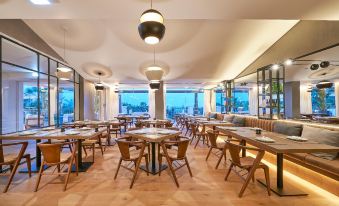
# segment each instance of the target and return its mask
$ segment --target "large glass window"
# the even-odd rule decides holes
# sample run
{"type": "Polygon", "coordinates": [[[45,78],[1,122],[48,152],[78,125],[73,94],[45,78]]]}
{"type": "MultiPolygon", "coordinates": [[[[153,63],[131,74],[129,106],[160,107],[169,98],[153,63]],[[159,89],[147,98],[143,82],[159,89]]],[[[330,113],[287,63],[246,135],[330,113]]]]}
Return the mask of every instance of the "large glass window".
{"type": "MultiPolygon", "coordinates": [[[[25,47],[0,35],[1,48],[0,65],[2,93],[1,99],[2,105],[0,116],[1,120],[0,133],[5,134],[40,127],[55,125],[59,125],[65,122],[69,122],[79,118],[79,84],[73,82],[74,78],[73,72],[71,81],[59,81],[56,76],[56,69],[59,63],[46,56],[41,54],[37,51],[25,47]]],[[[80,77],[77,73],[75,81],[79,82],[80,77]]]]}
{"type": "Polygon", "coordinates": [[[217,90],[215,94],[216,100],[216,112],[223,113],[225,112],[225,92],[224,92],[221,90],[217,90]]]}
{"type": "Polygon", "coordinates": [[[38,98],[37,79],[36,72],[31,71],[3,63],[2,66],[2,127],[2,133],[9,133],[19,131],[36,127],[38,127],[38,98]]]}
{"type": "Polygon", "coordinates": [[[194,115],[203,115],[204,95],[202,92],[195,91],[189,90],[167,90],[166,93],[166,114],[167,118],[172,119],[173,119],[174,115],[182,113],[194,115]]]}
{"type": "Polygon", "coordinates": [[[235,89],[234,92],[234,113],[243,114],[248,114],[249,112],[249,90],[247,89],[243,89],[239,90],[235,89]]]}
{"type": "Polygon", "coordinates": [[[316,114],[326,116],[336,116],[335,95],[334,87],[330,87],[332,88],[320,89],[313,89],[311,94],[312,98],[312,110],[313,114],[316,114]]]}
{"type": "Polygon", "coordinates": [[[120,95],[120,100],[119,113],[128,114],[141,114],[146,113],[148,112],[149,98],[148,94],[148,90],[127,90],[129,91],[124,90],[126,91],[122,91],[118,94],[120,95]]]}
{"type": "Polygon", "coordinates": [[[61,124],[74,121],[74,84],[73,82],[65,81],[59,81],[59,94],[58,92],[59,100],[59,124],[61,124]]]}

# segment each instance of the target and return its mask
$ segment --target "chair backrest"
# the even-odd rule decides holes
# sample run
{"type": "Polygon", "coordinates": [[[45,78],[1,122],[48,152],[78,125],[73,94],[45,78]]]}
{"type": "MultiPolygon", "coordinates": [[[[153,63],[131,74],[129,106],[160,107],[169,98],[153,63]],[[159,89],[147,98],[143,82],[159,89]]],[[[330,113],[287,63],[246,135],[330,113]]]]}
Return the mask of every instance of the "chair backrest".
{"type": "Polygon", "coordinates": [[[255,148],[249,147],[244,146],[232,143],[230,141],[226,141],[226,144],[230,154],[232,162],[236,165],[240,167],[243,165],[241,165],[240,156],[240,151],[243,149],[249,150],[253,150],[257,151],[257,154],[255,160],[254,159],[253,165],[258,165],[263,157],[265,153],[265,151],[264,150],[255,148]]]}
{"type": "Polygon", "coordinates": [[[173,123],[171,122],[166,122],[165,125],[166,128],[172,127],[173,125],[173,123]]]}
{"type": "Polygon", "coordinates": [[[198,125],[194,123],[191,123],[190,125],[192,130],[192,134],[195,135],[196,135],[198,129],[198,125]]]}
{"type": "Polygon", "coordinates": [[[62,144],[50,144],[40,143],[42,144],[38,144],[38,146],[41,151],[45,162],[48,163],[52,164],[55,163],[59,163],[60,161],[60,155],[62,144]]]}
{"type": "Polygon", "coordinates": [[[8,143],[0,144],[0,164],[4,162],[5,161],[4,154],[4,148],[7,147],[13,146],[22,145],[20,150],[18,154],[18,157],[22,156],[25,152],[28,145],[28,142],[17,142],[13,143],[8,143]]]}
{"type": "Polygon", "coordinates": [[[208,130],[207,132],[210,143],[212,147],[217,147],[217,143],[216,141],[218,137],[219,133],[218,131],[208,130]]]}
{"type": "Polygon", "coordinates": [[[186,137],[179,137],[177,143],[178,151],[177,158],[181,159],[186,157],[186,154],[190,139],[186,137]]]}
{"type": "Polygon", "coordinates": [[[130,145],[133,144],[133,145],[138,144],[142,147],[140,151],[140,155],[143,151],[145,147],[145,143],[141,141],[133,141],[132,138],[126,137],[127,138],[122,138],[116,139],[116,141],[118,145],[119,150],[121,154],[122,158],[123,159],[127,160],[130,159],[130,145]]]}
{"type": "Polygon", "coordinates": [[[139,121],[137,122],[135,122],[135,127],[138,128],[142,128],[143,127],[143,123],[139,121]]]}

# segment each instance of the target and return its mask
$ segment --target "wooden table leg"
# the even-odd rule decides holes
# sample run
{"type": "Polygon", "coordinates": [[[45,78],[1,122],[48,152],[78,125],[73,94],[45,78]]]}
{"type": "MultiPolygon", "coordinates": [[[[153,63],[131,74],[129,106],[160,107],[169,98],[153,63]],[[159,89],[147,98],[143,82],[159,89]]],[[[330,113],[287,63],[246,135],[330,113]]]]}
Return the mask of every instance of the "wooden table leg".
{"type": "MultiPolygon", "coordinates": [[[[78,168],[79,172],[86,172],[93,163],[94,162],[83,162],[82,159],[82,142],[83,140],[81,139],[77,139],[77,145],[76,143],[77,151],[77,158],[78,168]]],[[[77,171],[75,169],[77,168],[73,167],[72,168],[72,172],[73,172],[77,171]]]]}
{"type": "MultiPolygon", "coordinates": [[[[35,161],[32,161],[31,168],[31,172],[34,173],[38,173],[41,166],[41,151],[38,146],[38,144],[42,141],[38,139],[34,142],[36,142],[36,149],[35,154],[36,152],[35,161]]],[[[28,173],[28,169],[26,167],[22,169],[18,172],[21,173],[28,173]]],[[[46,169],[49,167],[45,166],[44,169],[46,169]]]]}

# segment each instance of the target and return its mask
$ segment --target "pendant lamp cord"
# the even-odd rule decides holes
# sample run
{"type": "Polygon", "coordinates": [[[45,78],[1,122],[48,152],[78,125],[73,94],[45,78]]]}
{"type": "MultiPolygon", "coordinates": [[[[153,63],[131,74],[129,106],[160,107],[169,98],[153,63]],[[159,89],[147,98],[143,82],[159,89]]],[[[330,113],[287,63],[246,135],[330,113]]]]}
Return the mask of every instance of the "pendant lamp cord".
{"type": "Polygon", "coordinates": [[[155,46],[153,49],[153,63],[155,66],[155,46]]]}
{"type": "Polygon", "coordinates": [[[151,10],[153,5],[153,4],[152,0],[151,1],[151,10]]]}
{"type": "Polygon", "coordinates": [[[63,41],[64,45],[63,43],[64,51],[64,60],[66,63],[65,54],[65,42],[66,32],[65,28],[63,29],[64,33],[64,43],[63,41]]]}

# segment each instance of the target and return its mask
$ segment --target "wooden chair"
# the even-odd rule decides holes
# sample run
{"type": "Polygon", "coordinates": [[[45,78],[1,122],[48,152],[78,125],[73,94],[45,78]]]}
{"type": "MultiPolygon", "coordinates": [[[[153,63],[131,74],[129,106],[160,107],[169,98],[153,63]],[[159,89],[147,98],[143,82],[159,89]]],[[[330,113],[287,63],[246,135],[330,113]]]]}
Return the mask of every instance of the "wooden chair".
{"type": "Polygon", "coordinates": [[[207,161],[213,149],[221,151],[220,152],[220,154],[216,153],[216,156],[218,156],[218,160],[215,169],[218,169],[218,165],[219,166],[222,159],[224,158],[225,162],[227,158],[227,145],[225,141],[226,140],[228,141],[240,143],[240,141],[236,139],[232,139],[230,136],[221,134],[217,131],[209,130],[207,132],[208,140],[209,138],[210,147],[209,151],[207,155],[206,160],[207,161]],[[227,137],[225,138],[219,138],[221,137],[227,137]]]}
{"type": "MultiPolygon", "coordinates": [[[[265,153],[265,151],[257,148],[250,147],[234,144],[229,141],[226,142],[226,143],[230,153],[231,159],[231,164],[227,172],[225,177],[225,181],[226,181],[233,167],[238,167],[249,172],[242,187],[239,194],[239,197],[243,197],[242,196],[251,179],[254,181],[254,174],[256,170],[256,169],[260,168],[264,169],[268,195],[271,196],[270,185],[269,170],[268,166],[262,163],[261,162],[262,159],[265,153]],[[255,151],[258,153],[257,154],[256,158],[248,157],[240,157],[239,153],[243,149],[251,151],[255,151]]],[[[241,177],[243,176],[238,175],[241,177]]]]}
{"type": "Polygon", "coordinates": [[[57,174],[60,175],[66,175],[63,191],[65,191],[66,190],[69,179],[70,174],[72,170],[72,165],[74,162],[76,169],[76,174],[78,177],[78,166],[76,156],[75,157],[76,150],[74,149],[72,151],[68,156],[62,158],[61,155],[61,148],[66,145],[72,145],[72,147],[75,148],[77,142],[73,141],[71,142],[67,142],[60,144],[38,144],[38,146],[42,153],[43,159],[37,178],[37,180],[35,188],[35,192],[37,192],[40,182],[42,174],[43,175],[53,175],[55,170],[55,169],[50,173],[45,173],[44,170],[44,166],[50,166],[48,167],[56,166],[57,171],[58,170],[57,174]],[[64,168],[60,166],[63,165],[63,166],[67,165],[67,172],[62,172],[60,171],[64,168]]]}
{"type": "Polygon", "coordinates": [[[192,134],[192,128],[190,126],[190,121],[186,120],[185,120],[185,125],[186,129],[185,136],[186,136],[188,132],[190,137],[192,134]]]}
{"type": "Polygon", "coordinates": [[[118,136],[118,132],[121,136],[121,126],[119,125],[111,125],[109,130],[110,134],[115,134],[116,139],[118,136]]]}
{"type": "MultiPolygon", "coordinates": [[[[16,143],[10,143],[0,144],[0,165],[1,171],[3,166],[9,166],[10,170],[9,179],[3,191],[3,194],[7,192],[16,172],[17,169],[20,163],[21,159],[26,159],[29,177],[31,177],[31,163],[30,154],[25,154],[26,149],[28,145],[28,142],[18,142],[16,143]],[[3,153],[3,148],[7,147],[18,146],[16,145],[21,145],[20,151],[17,155],[7,154],[5,157],[3,153]]],[[[6,174],[1,174],[4,175],[8,175],[6,174]]]]}
{"type": "MultiPolygon", "coordinates": [[[[134,141],[130,139],[132,138],[127,137],[121,138],[120,138],[115,141],[117,142],[121,155],[116,172],[114,178],[116,180],[120,167],[122,167],[132,172],[133,172],[133,177],[130,185],[130,189],[132,188],[136,178],[137,172],[138,172],[141,160],[144,156],[146,163],[146,168],[150,167],[149,166],[149,163],[148,154],[144,152],[146,146],[146,142],[144,141],[134,141]],[[135,170],[134,168],[134,170],[127,165],[127,166],[122,165],[122,161],[125,161],[134,163],[135,170]],[[130,150],[131,147],[136,146],[136,145],[142,149],[138,150],[130,150]]],[[[147,175],[149,175],[149,173],[147,170],[147,175]]]]}
{"type": "Polygon", "coordinates": [[[137,121],[136,123],[135,121],[135,127],[141,129],[139,128],[143,128],[143,123],[141,121],[137,121]]]}
{"type": "Polygon", "coordinates": [[[204,145],[205,143],[205,142],[207,134],[204,132],[200,132],[199,129],[199,125],[195,123],[191,123],[190,126],[191,126],[192,134],[191,143],[195,140],[193,139],[197,139],[196,143],[194,147],[195,148],[196,148],[198,144],[201,140],[202,139],[204,145]]]}
{"type": "MultiPolygon", "coordinates": [[[[162,141],[160,144],[161,144],[162,150],[163,152],[159,154],[158,158],[159,164],[159,168],[161,168],[162,160],[163,156],[164,158],[165,156],[168,163],[168,165],[176,184],[178,188],[180,186],[179,185],[175,172],[176,171],[184,166],[187,166],[190,175],[192,178],[192,174],[186,154],[190,139],[186,137],[178,137],[177,140],[162,141]],[[171,147],[176,145],[177,149],[174,149],[171,147]],[[183,160],[184,162],[185,163],[181,164],[180,164],[183,160]]],[[[161,171],[159,171],[159,176],[161,175],[161,171]]]]}
{"type": "MultiPolygon", "coordinates": [[[[148,152],[149,160],[150,158],[151,153],[150,150],[151,152],[150,147],[150,143],[149,142],[145,142],[148,152]]],[[[128,131],[131,131],[141,129],[139,128],[129,128],[128,131]]],[[[132,139],[130,140],[137,141],[138,139],[130,137],[132,139]]],[[[133,146],[137,148],[135,149],[139,149],[141,148],[137,146],[139,145],[135,145],[133,146]]]]}

